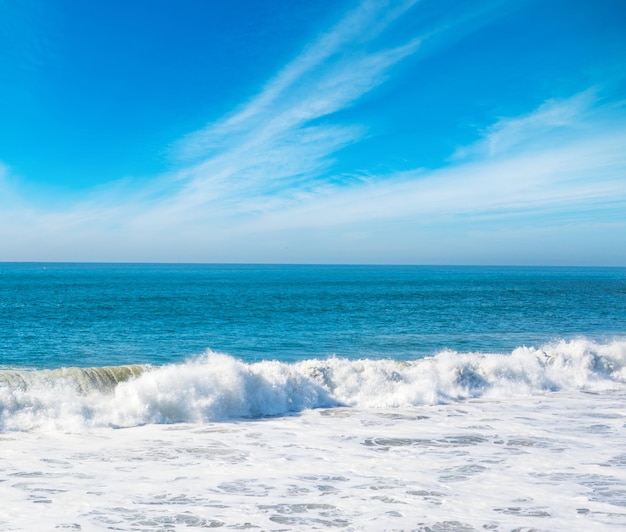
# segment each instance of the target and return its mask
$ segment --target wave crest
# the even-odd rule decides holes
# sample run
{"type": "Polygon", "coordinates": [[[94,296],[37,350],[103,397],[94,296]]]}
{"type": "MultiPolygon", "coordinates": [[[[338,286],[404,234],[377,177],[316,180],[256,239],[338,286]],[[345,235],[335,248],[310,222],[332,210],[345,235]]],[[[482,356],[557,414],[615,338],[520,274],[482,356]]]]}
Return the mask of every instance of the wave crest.
{"type": "Polygon", "coordinates": [[[539,348],[521,347],[508,354],[461,353],[446,351],[432,357],[411,361],[332,358],[324,360],[310,359],[291,364],[270,361],[248,364],[227,355],[211,352],[189,362],[158,367],[126,366],[103,368],[70,368],[40,371],[0,370],[0,430],[55,429],[77,431],[100,426],[127,427],[151,423],[201,422],[285,414],[311,408],[344,406],[393,408],[445,403],[480,397],[503,400],[515,395],[564,390],[600,391],[624,386],[626,382],[626,340],[602,344],[581,340],[554,342],[539,348]]]}

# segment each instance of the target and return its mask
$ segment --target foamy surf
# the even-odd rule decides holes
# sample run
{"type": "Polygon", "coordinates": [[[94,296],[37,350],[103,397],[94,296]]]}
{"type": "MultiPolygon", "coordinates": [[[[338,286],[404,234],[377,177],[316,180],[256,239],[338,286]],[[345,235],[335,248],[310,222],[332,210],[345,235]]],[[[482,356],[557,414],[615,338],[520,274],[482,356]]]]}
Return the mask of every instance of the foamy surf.
{"type": "Polygon", "coordinates": [[[537,348],[521,347],[508,354],[494,354],[443,352],[428,358],[410,361],[335,358],[306,360],[291,364],[273,361],[248,364],[227,355],[211,352],[185,363],[162,366],[129,366],[31,371],[10,369],[0,370],[0,430],[5,431],[51,430],[78,431],[95,427],[129,427],[150,424],[189,422],[196,423],[283,415],[308,409],[344,406],[364,408],[399,408],[450,403],[475,398],[506,400],[512,397],[559,391],[604,391],[623,387],[626,383],[626,341],[618,340],[602,344],[581,339],[573,341],[560,341],[537,348]]]}
{"type": "Polygon", "coordinates": [[[13,531],[58,530],[106,531],[111,529],[150,532],[157,530],[294,530],[303,531],[333,529],[355,531],[401,530],[425,532],[532,531],[623,531],[626,526],[626,430],[625,394],[623,390],[596,393],[558,392],[493,401],[484,399],[408,408],[338,408],[307,410],[296,416],[267,417],[248,422],[152,424],[121,430],[102,428],[73,433],[54,431],[6,432],[0,436],[0,529],[13,531]]]}

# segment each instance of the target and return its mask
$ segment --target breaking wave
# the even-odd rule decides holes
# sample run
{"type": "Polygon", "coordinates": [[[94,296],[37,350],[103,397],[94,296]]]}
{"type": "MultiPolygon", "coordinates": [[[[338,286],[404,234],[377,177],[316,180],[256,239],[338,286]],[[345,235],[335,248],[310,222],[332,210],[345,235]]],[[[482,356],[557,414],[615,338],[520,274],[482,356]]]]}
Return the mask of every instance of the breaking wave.
{"type": "Polygon", "coordinates": [[[411,361],[331,358],[323,360],[311,359],[289,364],[276,361],[267,361],[248,364],[227,355],[211,352],[188,362],[157,367],[147,366],[129,366],[90,368],[70,368],[36,371],[8,369],[0,370],[0,431],[55,430],[80,431],[90,427],[128,427],[151,423],[206,422],[251,417],[282,415],[307,409],[346,406],[366,408],[392,408],[447,403],[473,398],[507,399],[513,396],[564,390],[601,391],[623,387],[626,383],[626,340],[598,344],[585,339],[552,343],[539,348],[521,347],[507,354],[460,353],[447,351],[432,357],[411,361]]]}

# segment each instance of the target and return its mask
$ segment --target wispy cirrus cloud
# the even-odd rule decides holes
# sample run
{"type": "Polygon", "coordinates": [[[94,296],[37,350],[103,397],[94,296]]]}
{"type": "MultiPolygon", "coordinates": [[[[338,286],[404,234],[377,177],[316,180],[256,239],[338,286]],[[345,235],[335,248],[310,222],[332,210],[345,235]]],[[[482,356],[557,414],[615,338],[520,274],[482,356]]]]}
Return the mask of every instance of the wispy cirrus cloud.
{"type": "Polygon", "coordinates": [[[4,210],[4,230],[21,236],[10,240],[29,238],[23,231],[41,236],[53,232],[91,235],[114,234],[124,228],[122,241],[149,228],[171,227],[208,223],[261,213],[290,201],[296,201],[328,188],[322,174],[332,163],[332,153],[361,139],[367,133],[364,126],[319,122],[319,120],[347,107],[383,82],[393,66],[415,52],[421,40],[416,38],[386,49],[375,42],[396,20],[410,11],[417,1],[390,2],[382,0],[366,0],[346,15],[332,28],[305,47],[304,51],[268,82],[258,95],[231,115],[187,136],[174,146],[173,153],[183,164],[181,169],[147,183],[114,183],[95,189],[72,205],[43,210],[36,207],[4,210]]]}
{"type": "Polygon", "coordinates": [[[172,149],[176,157],[187,160],[210,155],[216,150],[222,150],[233,145],[233,136],[238,143],[242,137],[260,137],[256,142],[261,142],[274,132],[296,127],[344,108],[357,98],[381,83],[388,69],[408,55],[414,52],[419,44],[419,38],[392,49],[369,52],[368,48],[397,19],[411,10],[419,0],[406,0],[398,2],[367,0],[350,12],[331,29],[320,36],[264,86],[259,94],[232,114],[185,137],[172,149]]]}
{"type": "MultiPolygon", "coordinates": [[[[580,129],[585,127],[592,122],[586,119],[588,114],[592,112],[598,102],[597,89],[588,89],[576,95],[561,99],[550,99],[526,115],[510,118],[502,118],[490,126],[484,131],[480,140],[469,146],[462,147],[455,152],[452,159],[461,159],[472,156],[483,156],[494,157],[500,154],[509,152],[518,146],[525,147],[532,141],[545,143],[547,139],[558,140],[563,136],[580,134],[580,129]]],[[[595,116],[594,121],[599,117],[595,116]]]]}
{"type": "Polygon", "coordinates": [[[333,164],[332,155],[342,148],[360,140],[367,134],[367,128],[358,124],[346,125],[320,120],[348,107],[362,96],[382,83],[392,67],[416,51],[421,43],[418,37],[391,49],[369,48],[394,20],[409,11],[416,1],[390,3],[369,1],[349,14],[332,29],[306,48],[304,52],[269,82],[259,95],[232,115],[190,135],[178,143],[176,152],[184,159],[196,161],[177,175],[184,184],[174,200],[184,205],[197,205],[219,199],[222,204],[213,206],[218,210],[231,209],[230,199],[243,200],[258,196],[275,203],[278,196],[296,198],[328,185],[323,173],[333,164]]]}
{"type": "Polygon", "coordinates": [[[266,217],[265,222],[272,223],[273,228],[307,225],[329,225],[352,224],[366,221],[411,218],[425,225],[433,225],[445,219],[456,218],[468,221],[490,218],[509,219],[533,215],[535,223],[542,223],[542,216],[565,212],[575,212],[585,208],[611,208],[613,215],[623,213],[617,218],[626,223],[626,181],[625,177],[626,157],[622,147],[626,141],[626,127],[589,138],[581,139],[541,150],[533,149],[523,150],[498,159],[484,159],[466,162],[431,171],[403,172],[369,184],[356,186],[344,191],[336,191],[322,201],[313,202],[306,207],[300,206],[266,217]]]}

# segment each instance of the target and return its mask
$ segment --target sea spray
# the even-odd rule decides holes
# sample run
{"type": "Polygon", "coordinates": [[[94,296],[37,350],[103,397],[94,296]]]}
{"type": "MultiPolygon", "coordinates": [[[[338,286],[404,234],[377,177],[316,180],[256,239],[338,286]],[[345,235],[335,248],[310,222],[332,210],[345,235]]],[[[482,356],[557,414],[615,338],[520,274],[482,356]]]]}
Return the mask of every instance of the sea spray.
{"type": "Polygon", "coordinates": [[[109,368],[77,368],[37,371],[0,370],[0,429],[5,430],[53,429],[79,431],[91,427],[128,427],[151,423],[203,422],[282,415],[312,408],[328,408],[341,405],[365,408],[401,408],[458,401],[480,397],[505,400],[513,396],[564,390],[600,391],[622,387],[626,384],[626,341],[621,340],[600,344],[581,339],[547,344],[540,348],[521,347],[508,354],[461,353],[446,351],[435,356],[411,361],[329,358],[324,360],[310,359],[294,363],[267,361],[248,364],[224,354],[210,352],[187,362],[156,367],[128,366],[109,368]]]}

